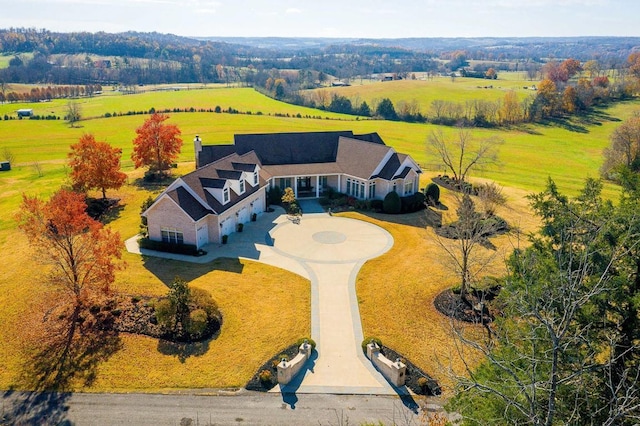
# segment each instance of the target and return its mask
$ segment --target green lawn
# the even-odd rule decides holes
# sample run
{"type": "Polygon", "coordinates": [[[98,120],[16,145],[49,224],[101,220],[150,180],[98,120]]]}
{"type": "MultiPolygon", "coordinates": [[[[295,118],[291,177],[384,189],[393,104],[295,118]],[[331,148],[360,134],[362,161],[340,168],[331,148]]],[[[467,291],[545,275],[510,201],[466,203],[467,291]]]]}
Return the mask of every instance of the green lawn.
{"type": "Polygon", "coordinates": [[[357,101],[356,106],[362,101],[366,101],[370,106],[375,105],[383,98],[389,98],[396,106],[401,101],[410,102],[414,100],[418,102],[422,113],[427,115],[433,100],[443,100],[463,104],[467,101],[471,101],[480,99],[494,101],[503,99],[506,92],[513,89],[522,100],[536,92],[524,89],[525,85],[529,87],[537,83],[521,79],[523,74],[517,73],[508,79],[489,80],[470,78],[457,78],[452,81],[450,77],[437,77],[430,79],[365,82],[361,84],[359,80],[353,80],[351,86],[341,87],[322,88],[304,92],[309,95],[317,91],[324,91],[330,94],[335,93],[357,101]]]}

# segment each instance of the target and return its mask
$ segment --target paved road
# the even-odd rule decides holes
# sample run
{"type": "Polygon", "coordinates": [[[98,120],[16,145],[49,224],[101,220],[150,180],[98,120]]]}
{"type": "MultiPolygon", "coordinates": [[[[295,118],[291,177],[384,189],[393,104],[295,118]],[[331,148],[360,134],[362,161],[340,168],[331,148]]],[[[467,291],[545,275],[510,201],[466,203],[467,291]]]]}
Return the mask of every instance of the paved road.
{"type": "MultiPolygon", "coordinates": [[[[334,425],[357,425],[365,422],[404,425],[420,425],[420,415],[408,407],[399,397],[386,396],[299,394],[296,401],[284,402],[281,395],[243,391],[239,394],[227,396],[195,395],[105,394],[56,394],[4,393],[0,407],[0,424],[21,425],[179,425],[334,425]]],[[[424,407],[431,412],[437,410],[438,406],[432,403],[424,407]]]]}

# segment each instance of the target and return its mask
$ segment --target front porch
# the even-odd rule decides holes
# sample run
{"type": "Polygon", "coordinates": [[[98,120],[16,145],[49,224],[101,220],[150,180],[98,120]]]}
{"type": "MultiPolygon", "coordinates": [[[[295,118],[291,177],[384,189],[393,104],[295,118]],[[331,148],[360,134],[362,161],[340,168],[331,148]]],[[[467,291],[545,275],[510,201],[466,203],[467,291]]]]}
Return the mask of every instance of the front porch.
{"type": "Polygon", "coordinates": [[[274,179],[275,185],[283,189],[289,187],[293,189],[297,199],[307,199],[320,198],[328,188],[332,188],[338,192],[341,185],[341,176],[336,174],[337,175],[323,175],[301,176],[279,177],[274,179]]]}

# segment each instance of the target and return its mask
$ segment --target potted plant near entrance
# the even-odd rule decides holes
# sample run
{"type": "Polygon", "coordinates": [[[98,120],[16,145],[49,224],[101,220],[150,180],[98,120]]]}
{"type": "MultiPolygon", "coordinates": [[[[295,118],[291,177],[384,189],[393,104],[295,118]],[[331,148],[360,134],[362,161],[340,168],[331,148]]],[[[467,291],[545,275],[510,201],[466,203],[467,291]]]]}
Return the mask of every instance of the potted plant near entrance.
{"type": "Polygon", "coordinates": [[[243,228],[244,224],[242,223],[238,223],[237,226],[237,232],[242,232],[243,230],[243,228]]]}
{"type": "Polygon", "coordinates": [[[223,235],[222,238],[222,244],[227,244],[228,239],[228,235],[223,235]]]}
{"type": "Polygon", "coordinates": [[[254,222],[257,220],[257,215],[256,213],[252,213],[251,216],[251,221],[254,222]]]}

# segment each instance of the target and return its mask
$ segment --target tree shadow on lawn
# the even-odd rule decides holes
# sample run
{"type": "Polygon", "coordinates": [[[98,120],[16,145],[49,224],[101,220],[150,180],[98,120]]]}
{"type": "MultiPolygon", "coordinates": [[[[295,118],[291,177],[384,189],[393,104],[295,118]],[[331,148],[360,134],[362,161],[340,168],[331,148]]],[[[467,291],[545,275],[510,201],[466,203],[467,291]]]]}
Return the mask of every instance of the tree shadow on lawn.
{"type": "MultiPolygon", "coordinates": [[[[121,341],[117,332],[99,329],[94,323],[88,327],[83,326],[90,314],[84,311],[76,311],[68,318],[57,317],[44,320],[51,323],[42,329],[43,333],[38,341],[30,343],[38,347],[27,356],[21,369],[20,386],[35,391],[18,394],[9,410],[2,414],[10,424],[65,424],[65,414],[68,409],[66,402],[70,394],[65,393],[79,380],[85,386],[90,386],[96,378],[98,366],[121,348],[121,341]]],[[[4,398],[10,397],[5,393],[4,398]]]]}
{"type": "Polygon", "coordinates": [[[200,357],[208,352],[211,340],[215,339],[219,333],[219,331],[214,337],[200,342],[187,343],[185,342],[173,342],[161,339],[158,342],[158,350],[162,355],[176,356],[181,363],[185,363],[186,359],[190,357],[200,357]]]}
{"type": "Polygon", "coordinates": [[[238,274],[242,274],[244,266],[238,258],[217,258],[210,262],[202,264],[172,260],[150,256],[143,256],[143,266],[163,282],[167,287],[178,276],[188,282],[192,281],[215,270],[225,271],[238,274]]]}

